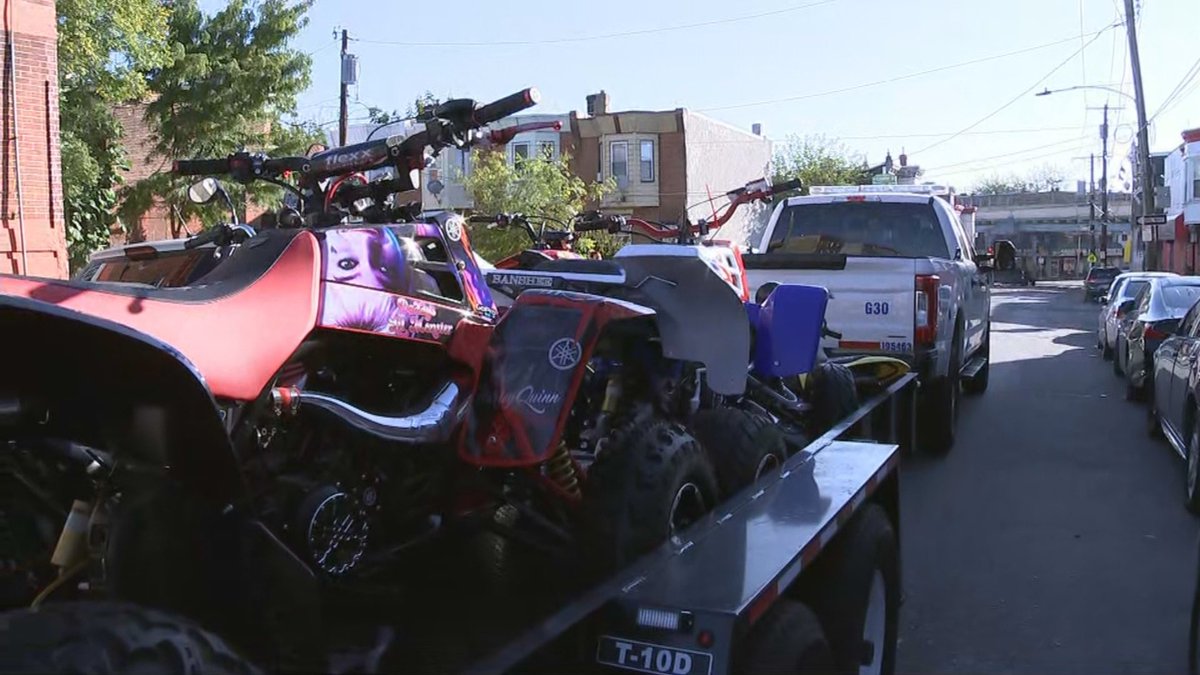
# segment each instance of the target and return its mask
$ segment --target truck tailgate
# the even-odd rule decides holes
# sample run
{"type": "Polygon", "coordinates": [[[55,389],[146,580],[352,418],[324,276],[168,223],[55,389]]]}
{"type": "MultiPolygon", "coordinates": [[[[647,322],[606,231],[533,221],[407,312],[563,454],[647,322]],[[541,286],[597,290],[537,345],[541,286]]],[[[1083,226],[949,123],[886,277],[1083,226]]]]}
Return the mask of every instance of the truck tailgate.
{"type": "Polygon", "coordinates": [[[840,341],[826,337],[821,346],[854,353],[885,353],[901,356],[914,353],[914,302],[915,276],[919,259],[894,257],[814,256],[799,254],[765,254],[744,256],[752,295],[766,282],[809,284],[826,287],[831,294],[826,314],[828,329],[842,334],[840,341]]]}

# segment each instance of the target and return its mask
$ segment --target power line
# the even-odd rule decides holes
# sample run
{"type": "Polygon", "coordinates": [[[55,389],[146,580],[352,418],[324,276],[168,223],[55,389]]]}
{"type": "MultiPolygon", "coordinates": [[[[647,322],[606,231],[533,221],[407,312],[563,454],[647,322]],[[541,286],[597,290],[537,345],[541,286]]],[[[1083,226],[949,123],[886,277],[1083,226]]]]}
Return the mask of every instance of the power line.
{"type": "MultiPolygon", "coordinates": [[[[1048,148],[1070,144],[1074,144],[1078,145],[1089,137],[1087,136],[1081,136],[1052,143],[1040,145],[987,157],[982,157],[930,168],[925,171],[940,170],[991,161],[989,160],[1011,157],[1017,155],[1044,150],[1048,148]]],[[[1063,151],[1058,150],[1054,152],[1055,155],[1063,151]]]]}
{"type": "Polygon", "coordinates": [[[418,47],[480,47],[567,44],[676,31],[747,21],[801,11],[819,6],[833,3],[840,0],[819,0],[805,4],[771,11],[693,23],[587,36],[534,40],[490,41],[446,42],[426,42],[375,40],[355,37],[356,41],[371,44],[418,47]]]}
{"type": "MultiPolygon", "coordinates": [[[[862,140],[910,139],[917,138],[934,138],[951,135],[955,131],[945,131],[941,132],[905,133],[864,135],[828,135],[832,141],[862,140]]],[[[1069,131],[1074,131],[1079,128],[1075,126],[987,130],[968,132],[962,135],[995,135],[1024,134],[1069,131]]],[[[689,144],[706,145],[740,145],[761,143],[764,139],[760,137],[731,140],[691,140],[689,144]]],[[[795,138],[769,139],[775,145],[800,145],[806,142],[805,137],[795,138]]]]}
{"type": "Polygon", "coordinates": [[[1180,95],[1200,73],[1200,58],[1198,58],[1186,72],[1181,79],[1171,91],[1155,113],[1148,118],[1148,124],[1169,108],[1173,106],[1183,99],[1180,95]]]}
{"type": "Polygon", "coordinates": [[[1008,161],[991,164],[985,167],[967,168],[949,172],[945,177],[947,178],[968,173],[974,173],[982,171],[986,169],[995,169],[1049,158],[1059,156],[1065,153],[1077,151],[1084,149],[1090,146],[1090,141],[1073,148],[1069,147],[1042,155],[1024,158],[1020,158],[1008,161]]]}
{"type": "Polygon", "coordinates": [[[1098,35],[1111,28],[1110,26],[1095,33],[1083,34],[1013,51],[988,56],[898,76],[826,91],[752,102],[698,109],[699,112],[721,111],[809,99],[848,92],[896,82],[977,64],[1037,51],[1087,37],[1098,35]]]}
{"type": "Polygon", "coordinates": [[[1020,93],[999,107],[953,135],[935,142],[913,153],[918,155],[940,145],[946,143],[971,130],[995,116],[1026,96],[1044,81],[1080,54],[1106,31],[1116,27],[1116,25],[1112,25],[1096,33],[1081,47],[1020,93]]]}

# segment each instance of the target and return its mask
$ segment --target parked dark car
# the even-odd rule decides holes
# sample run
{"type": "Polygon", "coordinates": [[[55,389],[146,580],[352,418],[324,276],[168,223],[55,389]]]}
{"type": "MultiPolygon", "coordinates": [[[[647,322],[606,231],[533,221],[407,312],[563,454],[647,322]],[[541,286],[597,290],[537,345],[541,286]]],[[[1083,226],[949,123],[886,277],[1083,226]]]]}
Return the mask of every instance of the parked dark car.
{"type": "Polygon", "coordinates": [[[1197,404],[1200,396],[1200,302],[1192,306],[1179,324],[1177,330],[1161,344],[1154,357],[1152,399],[1149,406],[1150,432],[1154,435],[1161,433],[1187,463],[1185,486],[1188,507],[1200,513],[1200,423],[1200,408],[1197,404]]]}
{"type": "Polygon", "coordinates": [[[1155,352],[1165,340],[1176,333],[1182,319],[1200,297],[1200,277],[1189,276],[1152,278],[1133,300],[1123,301],[1121,309],[1124,316],[1118,336],[1114,368],[1125,375],[1127,399],[1136,400],[1141,398],[1150,383],[1147,375],[1153,373],[1155,352]]]}
{"type": "Polygon", "coordinates": [[[1109,288],[1112,283],[1121,272],[1120,268],[1112,267],[1093,267],[1088,273],[1084,283],[1084,302],[1096,301],[1101,297],[1107,294],[1109,288]]]}

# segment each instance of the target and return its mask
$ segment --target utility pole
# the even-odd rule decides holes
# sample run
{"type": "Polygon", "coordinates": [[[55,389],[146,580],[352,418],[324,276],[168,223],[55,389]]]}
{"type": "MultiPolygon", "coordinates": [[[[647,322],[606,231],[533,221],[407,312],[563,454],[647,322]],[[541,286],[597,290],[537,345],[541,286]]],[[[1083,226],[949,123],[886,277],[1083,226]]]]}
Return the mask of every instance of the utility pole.
{"type": "Polygon", "coordinates": [[[1100,258],[1104,266],[1107,266],[1108,244],[1108,186],[1107,182],[1108,168],[1108,103],[1104,107],[1104,116],[1100,131],[1102,139],[1102,170],[1100,179],[1101,199],[1101,253],[1100,258]]]}
{"type": "MultiPolygon", "coordinates": [[[[1153,201],[1154,187],[1152,182],[1148,130],[1148,124],[1136,32],[1135,10],[1133,0],[1125,0],[1125,17],[1138,122],[1138,156],[1141,190],[1142,216],[1148,216],[1155,210],[1153,201]]],[[[1158,268],[1157,251],[1146,245],[1144,263],[1145,270],[1154,270],[1158,268]]],[[[1141,228],[1134,228],[1139,237],[1141,228]]]]}
{"type": "Polygon", "coordinates": [[[348,127],[348,80],[346,76],[346,60],[348,48],[348,31],[342,28],[341,35],[341,55],[340,66],[341,70],[340,83],[340,103],[339,126],[339,146],[345,146],[347,141],[348,127]]]}
{"type": "Polygon", "coordinates": [[[1094,152],[1090,157],[1089,205],[1090,212],[1089,219],[1090,243],[1090,254],[1094,255],[1096,252],[1096,235],[1095,231],[1096,211],[1095,197],[1096,199],[1095,169],[1094,152]]]}

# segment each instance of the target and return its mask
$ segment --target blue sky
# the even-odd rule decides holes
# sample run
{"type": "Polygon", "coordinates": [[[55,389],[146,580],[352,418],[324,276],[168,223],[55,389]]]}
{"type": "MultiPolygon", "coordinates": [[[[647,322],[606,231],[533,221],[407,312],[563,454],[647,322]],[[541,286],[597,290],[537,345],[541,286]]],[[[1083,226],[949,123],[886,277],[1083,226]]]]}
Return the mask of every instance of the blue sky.
{"type": "MultiPolygon", "coordinates": [[[[935,179],[964,188],[992,173],[1022,173],[1046,164],[1056,165],[1072,179],[1087,176],[1087,154],[1099,151],[1099,107],[1107,101],[1126,109],[1112,111],[1111,181],[1118,188],[1119,169],[1136,126],[1132,101],[1100,91],[1076,91],[1035,98],[1032,91],[1091,83],[1133,92],[1123,28],[1104,29],[1118,21],[1121,0],[744,0],[740,2],[615,0],[581,4],[540,0],[450,4],[317,0],[297,46],[314,55],[313,85],[301,98],[300,116],[320,122],[337,120],[338,61],[334,27],[349,29],[360,64],[359,85],[352,90],[351,119],[364,117],[366,105],[400,109],[421,91],[489,100],[533,84],[543,93],[539,113],[584,109],[586,94],[605,89],[615,109],[692,109],[744,128],[761,121],[768,136],[779,142],[790,134],[825,134],[874,161],[903,149],[935,179]]],[[[1149,114],[1153,115],[1200,56],[1200,2],[1193,0],[1140,0],[1140,42],[1149,114]]],[[[1200,80],[1198,76],[1152,124],[1152,148],[1163,151],[1179,144],[1179,130],[1200,125],[1200,80]]]]}

